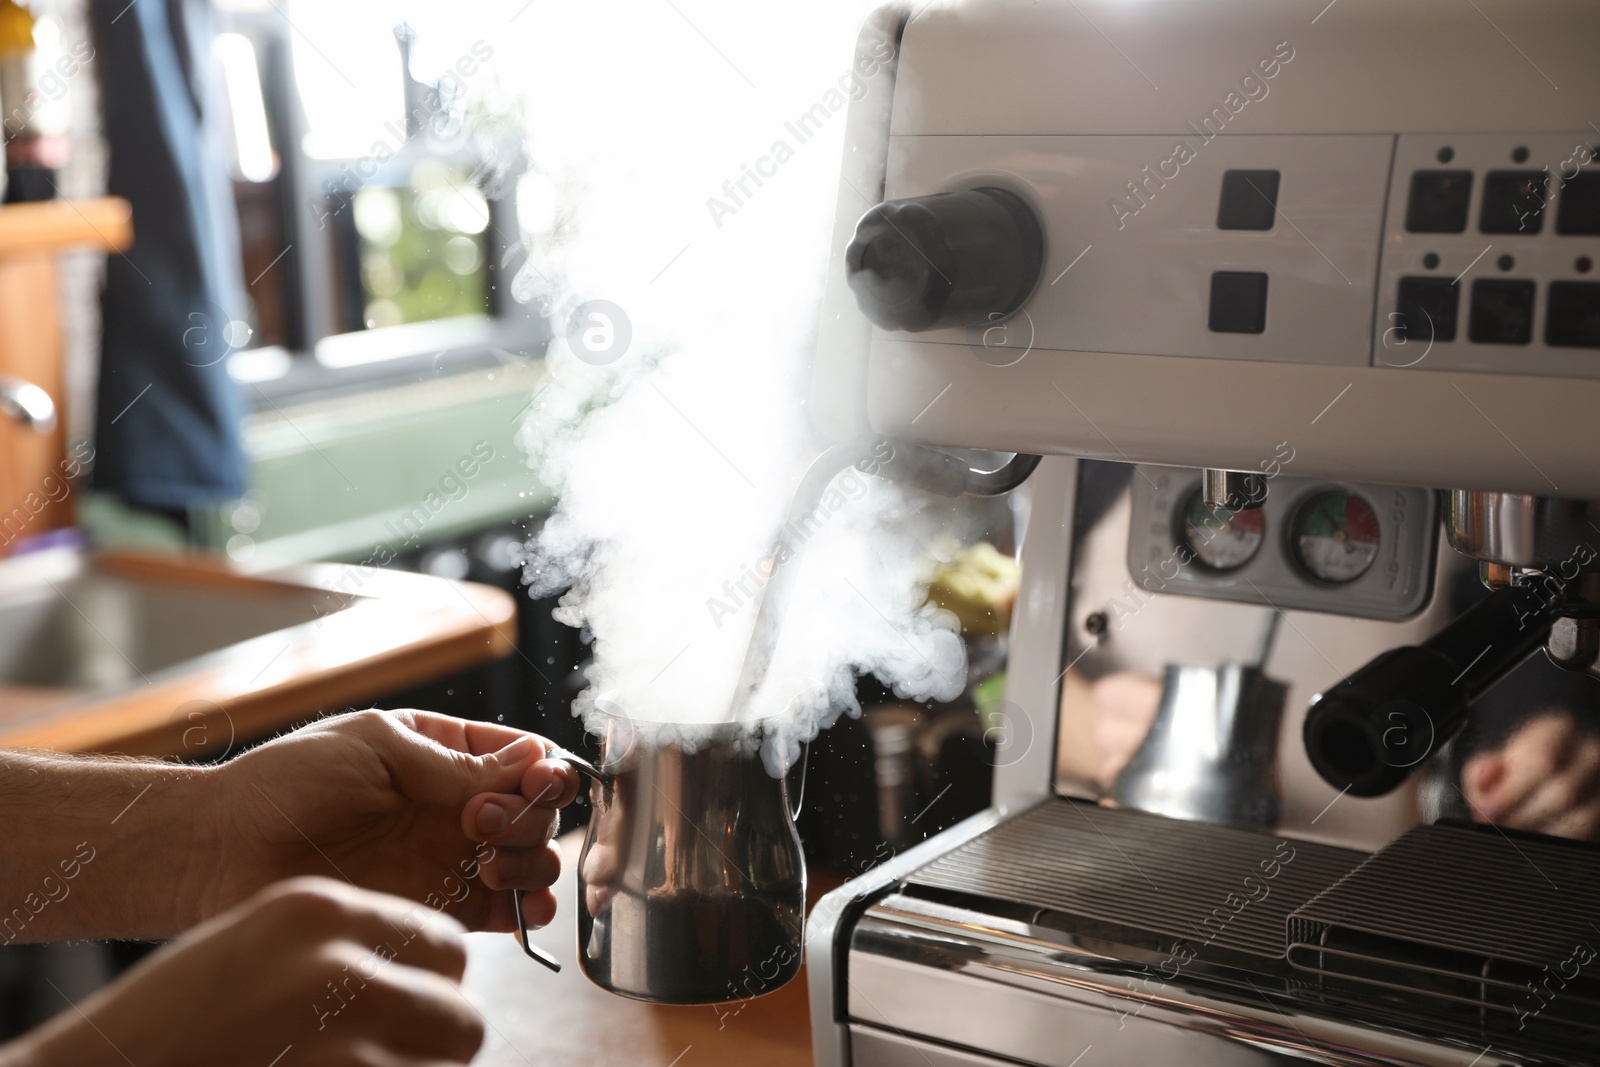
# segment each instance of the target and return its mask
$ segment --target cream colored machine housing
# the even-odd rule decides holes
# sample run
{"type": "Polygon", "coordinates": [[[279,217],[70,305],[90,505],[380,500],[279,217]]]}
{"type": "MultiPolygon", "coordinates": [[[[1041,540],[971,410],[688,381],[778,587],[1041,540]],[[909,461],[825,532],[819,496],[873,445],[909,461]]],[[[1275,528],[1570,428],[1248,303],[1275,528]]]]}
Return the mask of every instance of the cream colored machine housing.
{"type": "MultiPolygon", "coordinates": [[[[990,914],[900,892],[917,873],[1019,826],[1048,830],[1056,812],[1092,846],[1112,841],[1124,812],[1093,826],[1055,788],[1054,719],[1065,662],[1078,464],[1074,457],[1191,468],[1261,471],[1287,441],[1298,478],[1600,500],[1600,347],[1573,343],[1570,297],[1600,277],[1600,234],[1559,232],[1563,198],[1600,172],[1599,2],[1581,0],[984,0],[879,11],[864,30],[862,51],[894,41],[898,64],[852,106],[809,409],[821,434],[838,443],[875,435],[928,445],[1039,454],[1008,668],[1007,701],[1031,716],[1035,730],[1012,734],[998,755],[993,807],[827,895],[809,919],[807,952],[817,1064],[966,1067],[990,1063],[1151,1063],[1527,1064],[1556,1061],[1318,1008],[1274,994],[1209,995],[1189,973],[1153,992],[1136,974],[1162,965],[1000,910],[990,914]],[[1020,198],[1039,220],[1045,244],[1037,283],[1014,315],[964,328],[901,332],[872,325],[846,281],[845,254],[863,214],[885,200],[995,187],[1020,198]],[[1471,172],[1470,193],[1459,230],[1419,232],[1406,224],[1417,171],[1471,172]],[[1549,170],[1523,229],[1482,226],[1491,174],[1549,170]],[[1401,278],[1441,281],[1458,293],[1454,337],[1397,320],[1401,278]],[[1269,227],[1223,229],[1227,172],[1277,174],[1269,227]],[[1265,302],[1252,314],[1213,321],[1213,274],[1265,275],[1265,302]],[[1508,343],[1504,284],[1486,287],[1484,323],[1472,324],[1478,282],[1532,285],[1525,343],[1508,343]],[[1552,292],[1568,303],[1552,328],[1552,292]]],[[[1512,570],[1565,557],[1519,546],[1527,531],[1486,507],[1487,529],[1451,534],[1457,549],[1512,570]]],[[[1331,883],[1356,852],[1319,851],[1329,870],[1293,869],[1331,883]]]]}
{"type": "MultiPolygon", "coordinates": [[[[894,76],[873,79],[870,95],[854,105],[811,403],[821,430],[838,441],[873,432],[918,443],[1253,471],[1285,440],[1297,450],[1296,473],[1389,483],[1600,497],[1600,348],[1546,344],[1553,282],[1568,297],[1600,256],[1600,236],[1557,233],[1566,178],[1596,174],[1600,124],[1600,6],[1589,1],[1341,0],[1322,11],[1274,0],[1085,0],[1068,4],[999,1],[931,6],[904,25],[894,76]],[[844,253],[858,218],[878,201],[984,186],[1012,191],[1034,209],[1044,231],[1045,259],[1036,288],[1015,315],[988,328],[893,333],[868,324],[845,280],[844,253]],[[1416,171],[1470,171],[1470,199],[1461,233],[1407,232],[1411,184],[1416,171]],[[1476,284],[1531,281],[1534,293],[1528,343],[1471,341],[1476,284]],[[1265,326],[1259,333],[1215,332],[1207,327],[1213,272],[1266,275],[1265,326]],[[1459,279],[1454,339],[1396,328],[1400,278],[1459,279]],[[1276,216],[1267,231],[1218,228],[1225,172],[1277,172],[1276,216]],[[1548,176],[1522,233],[1482,233],[1479,226],[1493,172],[1545,172],[1548,176]]],[[[899,16],[883,11],[868,33],[900,34],[899,16]]]]}

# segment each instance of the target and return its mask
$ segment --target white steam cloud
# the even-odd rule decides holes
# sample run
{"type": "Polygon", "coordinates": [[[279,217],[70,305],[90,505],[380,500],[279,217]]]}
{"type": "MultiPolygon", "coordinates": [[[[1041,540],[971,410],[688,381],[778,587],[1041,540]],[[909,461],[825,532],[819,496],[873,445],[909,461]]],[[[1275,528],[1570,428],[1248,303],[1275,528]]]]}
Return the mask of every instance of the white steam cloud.
{"type": "MultiPolygon", "coordinates": [[[[801,475],[823,444],[811,438],[801,400],[827,256],[849,97],[865,89],[853,61],[856,36],[869,7],[855,0],[781,6],[726,2],[676,7],[651,1],[537,8],[538,47],[524,86],[536,185],[524,188],[523,214],[547,220],[518,284],[547,303],[557,336],[547,356],[551,378],[533,400],[521,435],[531,463],[561,493],[559,506],[531,546],[526,578],[537,594],[568,587],[557,617],[591,634],[595,659],[577,711],[587,716],[608,695],[634,719],[689,726],[726,721],[778,533],[801,475]],[[588,301],[608,301],[584,326],[599,331],[572,343],[564,336],[569,315],[588,301]]],[[[768,765],[774,772],[793,760],[801,743],[854,705],[854,674],[873,672],[905,697],[950,699],[965,686],[964,653],[952,618],[923,605],[918,570],[949,520],[949,509],[851,468],[838,477],[792,540],[805,545],[775,659],[747,714],[765,721],[768,765]]]]}

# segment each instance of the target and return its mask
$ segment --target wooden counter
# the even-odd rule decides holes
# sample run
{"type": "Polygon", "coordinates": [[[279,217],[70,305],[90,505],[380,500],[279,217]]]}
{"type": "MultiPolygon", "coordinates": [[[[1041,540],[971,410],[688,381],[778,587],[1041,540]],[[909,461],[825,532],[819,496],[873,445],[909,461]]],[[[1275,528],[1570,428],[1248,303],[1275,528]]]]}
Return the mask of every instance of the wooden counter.
{"type": "MultiPolygon", "coordinates": [[[[805,971],[779,990],[741,1004],[673,1007],[646,1004],[609,994],[589,982],[576,965],[576,862],[583,834],[575,831],[562,837],[563,869],[555,890],[560,906],[554,923],[533,935],[534,943],[552,952],[565,966],[555,975],[525,956],[513,937],[501,934],[469,934],[469,962],[465,978],[466,993],[487,1019],[487,1037],[474,1067],[525,1067],[548,1064],[564,1067],[713,1067],[810,1067],[812,1061],[805,971]]],[[[812,876],[809,896],[813,902],[821,890],[837,885],[837,878],[812,876]]]]}
{"type": "MultiPolygon", "coordinates": [[[[106,689],[0,685],[0,746],[31,746],[63,751],[187,757],[216,756],[327,710],[336,710],[476,666],[514,652],[516,604],[504,589],[395,570],[311,563],[257,576],[239,573],[215,558],[114,552],[79,560],[75,553],[27,554],[0,564],[0,599],[41,580],[82,615],[72,590],[73,568],[89,567],[105,576],[205,602],[208,597],[224,610],[250,611],[254,602],[288,624],[160,669],[139,670],[127,646],[107,639],[103,626],[88,620],[93,632],[138,673],[127,684],[106,689]]],[[[131,625],[162,626],[162,619],[145,619],[131,625]]]]}

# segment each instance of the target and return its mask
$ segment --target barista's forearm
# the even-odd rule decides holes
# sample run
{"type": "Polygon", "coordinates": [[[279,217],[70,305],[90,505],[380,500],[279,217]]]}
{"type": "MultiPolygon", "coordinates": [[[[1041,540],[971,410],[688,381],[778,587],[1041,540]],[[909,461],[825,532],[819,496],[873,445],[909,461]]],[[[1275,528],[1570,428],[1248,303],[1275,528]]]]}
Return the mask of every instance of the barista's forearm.
{"type": "Polygon", "coordinates": [[[0,865],[0,945],[64,939],[105,938],[155,939],[173,936],[194,922],[217,853],[216,814],[210,801],[216,769],[141,760],[65,756],[49,753],[0,750],[0,843],[6,858],[0,865]]]}

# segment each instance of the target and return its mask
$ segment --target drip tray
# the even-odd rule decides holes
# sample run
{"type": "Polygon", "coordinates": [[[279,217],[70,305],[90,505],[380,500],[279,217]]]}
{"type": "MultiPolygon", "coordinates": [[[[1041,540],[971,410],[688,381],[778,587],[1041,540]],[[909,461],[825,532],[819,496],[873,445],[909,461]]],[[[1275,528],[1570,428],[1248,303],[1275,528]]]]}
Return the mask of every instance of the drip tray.
{"type": "Polygon", "coordinates": [[[1181,940],[1207,961],[1260,967],[1265,960],[1282,960],[1286,915],[1359,864],[1365,853],[1268,835],[1065,800],[1043,803],[917,870],[905,882],[910,891],[924,896],[955,895],[1037,909],[1037,925],[1095,932],[1124,944],[1149,946],[1181,940]]]}
{"type": "Polygon", "coordinates": [[[1293,969],[1312,976],[1323,991],[1352,993],[1396,1008],[1432,1013],[1460,1022],[1552,1040],[1593,1040],[1600,1027],[1600,852],[1591,845],[1476,826],[1438,824],[1414,828],[1294,911],[1288,918],[1288,961],[1293,969]]]}

